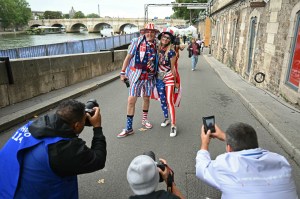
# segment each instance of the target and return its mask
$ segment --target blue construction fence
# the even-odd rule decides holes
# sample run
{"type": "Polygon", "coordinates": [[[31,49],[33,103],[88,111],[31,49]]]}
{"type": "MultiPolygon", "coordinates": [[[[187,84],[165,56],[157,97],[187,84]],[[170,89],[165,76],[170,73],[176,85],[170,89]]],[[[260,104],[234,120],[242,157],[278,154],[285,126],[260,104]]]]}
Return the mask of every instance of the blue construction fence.
{"type": "Polygon", "coordinates": [[[109,37],[98,38],[85,40],[72,41],[68,42],[51,44],[34,46],[4,50],[0,50],[0,57],[9,57],[9,59],[29,58],[34,57],[47,56],[67,54],[87,53],[113,49],[124,45],[129,44],[132,39],[139,36],[139,33],[132,33],[130,34],[120,35],[109,37]]]}

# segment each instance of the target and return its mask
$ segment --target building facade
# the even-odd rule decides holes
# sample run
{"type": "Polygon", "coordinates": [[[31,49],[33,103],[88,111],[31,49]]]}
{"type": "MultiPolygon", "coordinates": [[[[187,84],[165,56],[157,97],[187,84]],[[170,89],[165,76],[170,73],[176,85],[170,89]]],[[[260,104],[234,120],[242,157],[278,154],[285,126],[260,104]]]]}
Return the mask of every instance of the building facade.
{"type": "Polygon", "coordinates": [[[44,15],[44,12],[42,11],[31,11],[32,15],[32,20],[36,20],[43,19],[44,15]]]}
{"type": "Polygon", "coordinates": [[[210,27],[206,26],[202,30],[203,34],[210,34],[210,38],[206,42],[210,45],[212,55],[220,61],[240,74],[243,78],[259,87],[263,88],[278,96],[282,97],[294,104],[300,104],[300,4],[299,0],[210,0],[209,19],[210,27]],[[208,27],[211,31],[207,31],[208,27]]]}

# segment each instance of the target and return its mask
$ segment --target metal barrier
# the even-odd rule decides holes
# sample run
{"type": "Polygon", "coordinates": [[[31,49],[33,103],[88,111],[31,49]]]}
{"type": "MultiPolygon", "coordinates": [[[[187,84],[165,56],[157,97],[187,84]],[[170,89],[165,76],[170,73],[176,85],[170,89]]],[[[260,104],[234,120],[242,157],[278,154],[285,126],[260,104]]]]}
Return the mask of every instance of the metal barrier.
{"type": "Polygon", "coordinates": [[[102,50],[110,50],[123,45],[129,44],[132,39],[139,36],[139,33],[133,33],[131,34],[121,35],[110,37],[82,40],[68,42],[43,45],[34,46],[4,50],[0,50],[0,57],[9,57],[9,59],[29,58],[33,57],[48,56],[66,54],[87,53],[92,52],[96,52],[102,50]]]}

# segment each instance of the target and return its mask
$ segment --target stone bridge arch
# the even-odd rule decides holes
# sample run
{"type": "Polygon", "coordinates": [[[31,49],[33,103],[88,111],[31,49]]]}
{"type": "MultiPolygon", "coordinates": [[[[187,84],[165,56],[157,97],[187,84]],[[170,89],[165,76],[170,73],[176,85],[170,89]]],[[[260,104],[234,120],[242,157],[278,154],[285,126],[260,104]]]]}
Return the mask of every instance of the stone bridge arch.
{"type": "MultiPolygon", "coordinates": [[[[99,24],[93,25],[88,27],[88,31],[91,33],[100,33],[101,35],[101,31],[105,30],[103,29],[113,29],[113,26],[112,28],[111,24],[103,22],[101,23],[97,23],[99,24]]],[[[112,30],[111,30],[111,32],[115,32],[112,30]]]]}
{"type": "Polygon", "coordinates": [[[126,23],[122,24],[119,28],[119,33],[126,33],[124,32],[128,33],[137,32],[139,27],[138,24],[132,23],[126,23]],[[133,31],[130,31],[131,28],[133,31]]]}
{"type": "Polygon", "coordinates": [[[66,32],[71,33],[78,33],[82,31],[83,30],[88,30],[87,27],[87,25],[83,23],[78,22],[78,23],[71,24],[67,29],[66,27],[66,32]]]}
{"type": "Polygon", "coordinates": [[[39,26],[41,26],[41,24],[34,24],[29,27],[31,28],[35,28],[39,26]]]}
{"type": "Polygon", "coordinates": [[[56,24],[52,24],[51,27],[57,27],[61,28],[65,26],[64,25],[59,23],[54,23],[56,24]]]}

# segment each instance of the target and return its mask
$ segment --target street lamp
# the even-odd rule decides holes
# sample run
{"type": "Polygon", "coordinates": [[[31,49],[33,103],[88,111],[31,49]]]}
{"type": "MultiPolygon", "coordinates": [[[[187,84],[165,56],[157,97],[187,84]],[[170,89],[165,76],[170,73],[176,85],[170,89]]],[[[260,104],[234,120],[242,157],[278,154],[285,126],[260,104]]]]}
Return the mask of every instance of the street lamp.
{"type": "Polygon", "coordinates": [[[192,19],[191,9],[190,10],[190,27],[192,23],[191,21],[192,19]]]}
{"type": "Polygon", "coordinates": [[[98,3],[98,13],[100,19],[100,5],[98,3]]]}

